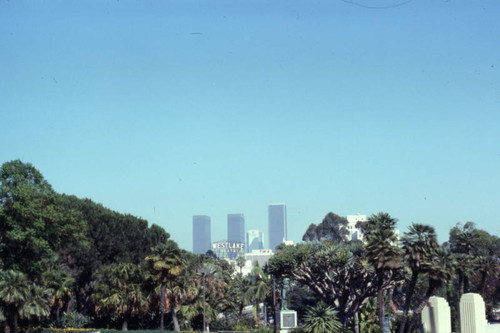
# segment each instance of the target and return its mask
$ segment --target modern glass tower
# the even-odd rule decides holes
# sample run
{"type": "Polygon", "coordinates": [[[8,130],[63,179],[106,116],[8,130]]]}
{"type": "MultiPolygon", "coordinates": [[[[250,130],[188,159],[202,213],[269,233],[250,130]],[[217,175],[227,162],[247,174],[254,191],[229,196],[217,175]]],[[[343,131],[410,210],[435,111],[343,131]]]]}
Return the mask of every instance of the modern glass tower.
{"type": "Polygon", "coordinates": [[[243,214],[227,214],[227,240],[233,242],[245,243],[245,222],[243,214]]]}
{"type": "Polygon", "coordinates": [[[284,242],[287,238],[287,224],[286,209],[286,205],[282,203],[276,203],[274,204],[269,204],[268,209],[268,229],[269,249],[275,251],[276,247],[284,242]]]}
{"type": "Polygon", "coordinates": [[[263,232],[262,232],[258,230],[249,230],[246,234],[246,239],[247,253],[251,253],[254,250],[260,250],[264,248],[264,239],[263,232]]]}
{"type": "Polygon", "coordinates": [[[211,221],[209,216],[203,215],[194,215],[193,218],[193,254],[204,254],[211,249],[211,221]]]}

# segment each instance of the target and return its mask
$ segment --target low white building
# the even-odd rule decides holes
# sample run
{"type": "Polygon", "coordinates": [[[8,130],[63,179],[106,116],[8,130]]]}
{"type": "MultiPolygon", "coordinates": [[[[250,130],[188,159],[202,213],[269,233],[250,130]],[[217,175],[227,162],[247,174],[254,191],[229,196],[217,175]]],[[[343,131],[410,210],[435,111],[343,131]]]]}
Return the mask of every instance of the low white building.
{"type": "Polygon", "coordinates": [[[368,222],[367,221],[367,216],[365,215],[355,214],[357,215],[348,215],[346,218],[348,222],[347,229],[349,233],[348,238],[350,240],[363,240],[363,235],[361,229],[357,227],[358,223],[368,222]]]}

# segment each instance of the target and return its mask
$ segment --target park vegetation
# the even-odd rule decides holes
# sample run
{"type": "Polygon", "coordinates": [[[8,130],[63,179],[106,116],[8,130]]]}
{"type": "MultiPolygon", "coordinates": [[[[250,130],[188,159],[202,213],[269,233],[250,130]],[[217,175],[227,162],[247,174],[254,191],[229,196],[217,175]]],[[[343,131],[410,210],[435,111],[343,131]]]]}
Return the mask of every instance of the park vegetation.
{"type": "Polygon", "coordinates": [[[138,329],[183,330],[202,330],[204,304],[206,321],[212,330],[248,330],[268,327],[275,308],[283,307],[296,310],[304,332],[381,332],[384,326],[400,333],[413,332],[419,328],[418,318],[430,296],[438,295],[446,298],[451,306],[454,320],[454,331],[458,331],[457,308],[461,295],[468,292],[479,292],[486,301],[489,317],[500,302],[500,239],[468,222],[451,228],[448,242],[439,244],[433,227],[415,222],[398,238],[395,218],[386,213],[373,214],[368,221],[361,223],[365,241],[348,240],[347,219],[330,212],[320,224],[311,224],[305,232],[302,243],[281,246],[265,267],[254,266],[250,274],[243,276],[240,271],[245,261],[238,257],[235,267],[213,255],[195,255],[180,248],[163,228],[137,217],[113,211],[88,199],[57,193],[33,165],[16,160],[4,163],[0,170],[0,331],[7,333],[29,332],[39,327],[66,328],[138,329]],[[282,298],[285,284],[288,297],[282,298]],[[205,289],[205,303],[203,303],[203,280],[205,289]]]}

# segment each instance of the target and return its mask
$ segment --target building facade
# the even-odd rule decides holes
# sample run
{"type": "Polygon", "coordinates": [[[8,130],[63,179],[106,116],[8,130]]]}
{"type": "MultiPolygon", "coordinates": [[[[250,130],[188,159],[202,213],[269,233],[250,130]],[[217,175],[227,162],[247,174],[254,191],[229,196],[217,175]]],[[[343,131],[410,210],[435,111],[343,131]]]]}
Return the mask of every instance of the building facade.
{"type": "Polygon", "coordinates": [[[277,246],[283,243],[287,238],[287,224],[286,205],[282,203],[278,203],[274,204],[269,204],[268,209],[268,233],[269,249],[275,251],[277,246]]]}
{"type": "Polygon", "coordinates": [[[250,253],[254,250],[260,250],[264,248],[264,237],[263,232],[262,232],[258,230],[249,230],[246,234],[246,253],[250,253]]]}
{"type": "Polygon", "coordinates": [[[204,254],[211,249],[211,221],[209,216],[203,215],[194,215],[193,218],[193,254],[204,254]]]}
{"type": "Polygon", "coordinates": [[[227,214],[227,240],[240,243],[245,243],[245,220],[243,214],[227,214]]]}
{"type": "Polygon", "coordinates": [[[363,234],[360,227],[361,223],[367,222],[367,216],[358,214],[356,215],[348,215],[346,218],[348,222],[347,229],[349,233],[348,238],[350,240],[358,240],[363,241],[363,234]]]}

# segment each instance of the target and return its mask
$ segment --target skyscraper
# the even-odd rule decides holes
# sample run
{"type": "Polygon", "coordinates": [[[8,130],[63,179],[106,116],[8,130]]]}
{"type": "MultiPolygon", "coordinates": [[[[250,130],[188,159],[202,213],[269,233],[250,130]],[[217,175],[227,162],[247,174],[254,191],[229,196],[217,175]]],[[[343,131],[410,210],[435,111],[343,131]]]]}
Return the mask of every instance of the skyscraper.
{"type": "Polygon", "coordinates": [[[211,225],[210,217],[205,215],[194,215],[193,218],[193,254],[203,254],[207,252],[207,251],[211,249],[211,229],[210,225],[211,225]]]}
{"type": "Polygon", "coordinates": [[[287,226],[286,209],[286,205],[282,203],[277,203],[275,204],[269,204],[268,209],[268,229],[269,249],[274,251],[276,247],[285,241],[287,237],[287,226]]]}
{"type": "Polygon", "coordinates": [[[246,243],[247,253],[251,253],[254,250],[260,250],[264,248],[264,241],[263,232],[262,232],[258,230],[249,230],[246,234],[246,243]]]}
{"type": "Polygon", "coordinates": [[[234,242],[245,243],[245,222],[243,214],[227,214],[227,240],[234,242]]]}

